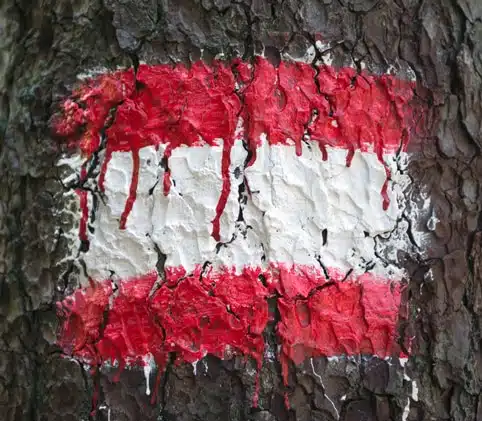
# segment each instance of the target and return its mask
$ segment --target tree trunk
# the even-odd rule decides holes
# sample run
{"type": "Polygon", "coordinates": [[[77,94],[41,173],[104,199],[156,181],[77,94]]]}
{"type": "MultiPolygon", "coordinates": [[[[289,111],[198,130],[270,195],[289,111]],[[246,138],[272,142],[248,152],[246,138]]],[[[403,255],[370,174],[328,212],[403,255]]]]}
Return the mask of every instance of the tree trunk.
{"type": "MultiPolygon", "coordinates": [[[[480,181],[482,177],[482,4],[477,0],[182,0],[124,0],[43,1],[3,0],[0,13],[2,36],[0,93],[2,146],[1,209],[2,256],[0,305],[0,404],[6,420],[130,420],[336,420],[482,420],[480,335],[482,318],[482,220],[480,216],[480,181]],[[145,375],[141,368],[124,369],[117,383],[114,370],[106,368],[93,376],[76,359],[66,358],[55,343],[58,327],[56,303],[78,288],[79,269],[72,261],[70,234],[76,213],[56,164],[63,148],[51,134],[51,118],[76,85],[76,75],[101,69],[138,67],[140,63],[190,63],[200,59],[210,63],[214,57],[250,59],[260,53],[272,60],[300,58],[320,40],[335,67],[363,66],[373,73],[384,74],[392,64],[415,74],[423,109],[423,129],[413,144],[407,172],[413,184],[405,193],[408,204],[401,229],[413,244],[397,254],[401,266],[409,272],[407,321],[402,327],[404,338],[413,338],[411,354],[405,368],[396,360],[359,357],[308,359],[300,366],[290,365],[289,385],[284,386],[279,361],[266,359],[261,370],[258,406],[253,406],[257,365],[250,359],[221,360],[209,355],[197,364],[195,377],[191,365],[169,363],[161,374],[157,401],[153,405],[145,392],[145,375]],[[415,212],[423,208],[424,200],[430,201],[430,209],[422,214],[415,212]],[[96,411],[91,413],[93,394],[97,398],[96,411]]],[[[276,338],[267,330],[268,343],[276,338]]]]}

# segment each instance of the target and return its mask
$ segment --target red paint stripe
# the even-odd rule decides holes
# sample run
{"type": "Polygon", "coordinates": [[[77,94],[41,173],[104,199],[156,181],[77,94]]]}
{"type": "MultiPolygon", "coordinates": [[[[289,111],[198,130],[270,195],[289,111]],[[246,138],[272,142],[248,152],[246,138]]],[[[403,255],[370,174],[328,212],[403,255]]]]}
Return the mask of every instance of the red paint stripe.
{"type": "Polygon", "coordinates": [[[106,131],[108,149],[125,151],[149,145],[168,143],[173,147],[183,145],[216,144],[218,139],[232,142],[239,115],[243,115],[248,141],[254,153],[259,143],[259,136],[265,132],[270,143],[286,143],[289,137],[299,146],[306,130],[321,145],[356,150],[374,149],[377,153],[397,151],[403,140],[405,148],[414,113],[411,102],[415,86],[413,82],[401,80],[389,75],[375,76],[364,71],[359,74],[352,68],[335,69],[325,64],[316,68],[308,64],[283,62],[276,68],[263,58],[257,57],[253,64],[236,60],[230,64],[215,62],[211,68],[199,61],[189,69],[181,65],[174,67],[166,65],[141,65],[136,76],[137,90],[132,70],[120,71],[90,79],[81,86],[62,105],[62,112],[53,121],[54,132],[59,136],[78,139],[81,150],[90,155],[99,145],[98,139],[110,118],[109,110],[116,106],[115,121],[106,131]]]}
{"type": "Polygon", "coordinates": [[[79,198],[79,204],[81,212],[81,216],[79,226],[79,236],[80,240],[84,241],[88,241],[87,229],[88,219],[88,211],[89,213],[88,204],[88,191],[81,189],[76,189],[76,193],[79,198]]]}
{"type": "Polygon", "coordinates": [[[400,285],[384,281],[367,274],[344,281],[342,275],[331,277],[329,283],[321,271],[312,267],[273,265],[267,270],[246,267],[239,275],[232,269],[225,268],[220,271],[198,267],[189,275],[183,268],[168,268],[165,283],[148,297],[157,278],[156,272],[137,279],[121,281],[117,292],[113,293],[110,281],[96,283],[85,290],[79,291],[59,304],[64,319],[58,342],[68,353],[90,362],[116,360],[120,362],[141,363],[141,358],[150,353],[162,366],[169,352],[176,352],[178,361],[192,362],[202,358],[207,352],[225,359],[234,353],[252,356],[261,363],[264,350],[263,331],[269,319],[267,298],[277,291],[281,319],[277,326],[283,356],[297,363],[308,357],[317,356],[368,354],[384,357],[401,353],[395,339],[401,296],[400,285]],[[115,296],[109,308],[109,298],[115,296]]]}

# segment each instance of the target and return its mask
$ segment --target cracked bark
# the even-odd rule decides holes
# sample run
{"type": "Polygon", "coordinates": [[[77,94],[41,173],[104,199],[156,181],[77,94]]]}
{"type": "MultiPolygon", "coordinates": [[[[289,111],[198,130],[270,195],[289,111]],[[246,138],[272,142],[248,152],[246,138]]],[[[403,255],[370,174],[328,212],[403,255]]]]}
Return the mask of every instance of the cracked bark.
{"type": "MultiPolygon", "coordinates": [[[[137,66],[139,61],[167,63],[186,62],[202,57],[206,62],[222,52],[226,58],[241,56],[247,59],[263,51],[301,57],[318,36],[331,47],[315,55],[322,60],[328,51],[333,54],[333,65],[364,64],[372,71],[384,73],[391,62],[412,69],[428,94],[432,111],[425,117],[429,135],[417,146],[416,158],[409,163],[408,172],[415,186],[408,199],[416,200],[423,185],[439,221],[434,228],[428,221],[419,221],[432,247],[423,255],[412,232],[410,215],[404,215],[413,251],[399,254],[411,276],[409,288],[410,305],[406,333],[415,336],[416,352],[406,369],[418,383],[419,402],[412,402],[407,420],[482,420],[480,335],[482,319],[482,220],[480,209],[482,90],[482,8],[476,0],[339,0],[230,1],[226,0],[164,0],[112,2],[99,0],[28,2],[21,0],[5,0],[0,7],[0,21],[3,29],[0,65],[1,200],[0,321],[0,406],[6,420],[89,419],[94,382],[75,361],[64,359],[53,343],[56,328],[55,301],[72,292],[81,269],[64,258],[68,255],[66,234],[74,219],[62,210],[73,205],[67,202],[55,163],[60,147],[49,136],[49,119],[61,99],[70,92],[77,74],[98,67],[137,66]]],[[[252,361],[221,361],[209,356],[204,361],[210,368],[194,377],[190,366],[171,367],[161,383],[161,405],[150,405],[141,370],[124,370],[118,383],[112,383],[113,371],[101,370],[98,419],[216,420],[310,420],[341,419],[400,420],[411,388],[399,369],[384,361],[363,358],[334,360],[316,359],[290,371],[290,410],[285,409],[279,363],[267,357],[262,368],[259,408],[250,408],[255,376],[252,361]]],[[[273,325],[264,333],[271,348],[275,347],[273,325]]]]}

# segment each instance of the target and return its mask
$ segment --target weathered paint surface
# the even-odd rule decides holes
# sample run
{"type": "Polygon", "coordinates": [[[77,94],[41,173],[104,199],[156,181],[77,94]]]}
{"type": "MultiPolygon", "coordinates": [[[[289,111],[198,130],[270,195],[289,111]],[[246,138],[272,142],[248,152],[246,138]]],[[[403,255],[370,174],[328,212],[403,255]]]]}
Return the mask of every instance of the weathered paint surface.
{"type": "Polygon", "coordinates": [[[382,357],[401,353],[396,342],[403,272],[395,265],[380,261],[375,252],[375,236],[392,232],[404,209],[401,192],[408,182],[402,172],[413,119],[413,83],[386,76],[359,74],[350,68],[336,70],[328,66],[314,67],[301,63],[282,63],[277,69],[260,57],[252,64],[237,61],[229,65],[216,63],[209,67],[199,62],[191,68],[141,65],[135,77],[133,71],[121,71],[88,80],[64,103],[62,112],[54,122],[56,133],[79,147],[86,161],[79,171],[79,184],[87,181],[87,171],[94,157],[102,159],[96,183],[97,208],[89,207],[88,191],[80,190],[80,237],[89,248],[82,255],[91,284],[59,304],[66,316],[59,342],[75,356],[94,363],[109,361],[142,363],[144,357],[151,353],[162,366],[169,352],[176,351],[179,360],[192,362],[209,353],[226,358],[234,352],[253,356],[261,363],[264,347],[262,332],[270,317],[266,297],[277,295],[281,319],[277,325],[283,363],[289,358],[297,363],[310,356],[370,353],[382,357]],[[163,273],[156,272],[159,252],[166,258],[163,273]]]}

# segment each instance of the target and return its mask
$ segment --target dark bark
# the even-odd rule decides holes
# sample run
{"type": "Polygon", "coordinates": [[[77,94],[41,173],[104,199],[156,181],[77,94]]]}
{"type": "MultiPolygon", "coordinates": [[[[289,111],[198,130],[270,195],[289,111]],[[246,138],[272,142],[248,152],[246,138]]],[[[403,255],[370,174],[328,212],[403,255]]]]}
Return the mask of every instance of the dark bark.
{"type": "Polygon", "coordinates": [[[282,387],[279,363],[265,361],[262,372],[259,408],[251,408],[254,385],[254,362],[222,361],[206,356],[209,369],[205,374],[200,361],[196,378],[190,366],[169,367],[161,383],[159,404],[151,406],[144,392],[144,375],[140,369],[123,371],[119,384],[111,381],[113,373],[108,370],[93,380],[77,362],[63,358],[55,345],[56,323],[55,302],[76,287],[76,269],[66,260],[68,243],[64,234],[72,224],[57,168],[53,165],[61,150],[49,133],[49,119],[63,97],[69,94],[78,73],[98,67],[134,66],[139,62],[187,62],[224,53],[226,58],[237,56],[249,58],[265,49],[268,55],[287,53],[294,57],[303,53],[319,33],[324,41],[336,42],[334,66],[363,60],[371,71],[384,72],[392,62],[413,69],[429,106],[426,126],[408,170],[415,186],[408,192],[415,208],[424,188],[440,221],[433,231],[423,218],[415,229],[425,232],[431,248],[424,256],[414,242],[412,251],[400,257],[411,275],[409,290],[410,316],[404,333],[415,336],[415,351],[407,366],[410,377],[418,381],[419,402],[412,402],[408,420],[482,420],[480,335],[482,319],[482,224],[480,202],[482,171],[482,3],[478,0],[177,0],[48,0],[43,1],[3,0],[0,7],[1,48],[0,63],[0,132],[2,138],[0,192],[1,227],[0,312],[0,413],[5,420],[85,420],[89,417],[94,380],[100,383],[100,408],[95,417],[114,420],[329,420],[337,418],[328,396],[338,403],[341,420],[399,420],[411,389],[400,368],[381,360],[314,360],[292,370],[289,389],[282,387]],[[285,409],[283,393],[288,390],[292,409],[285,409]]]}

